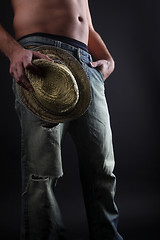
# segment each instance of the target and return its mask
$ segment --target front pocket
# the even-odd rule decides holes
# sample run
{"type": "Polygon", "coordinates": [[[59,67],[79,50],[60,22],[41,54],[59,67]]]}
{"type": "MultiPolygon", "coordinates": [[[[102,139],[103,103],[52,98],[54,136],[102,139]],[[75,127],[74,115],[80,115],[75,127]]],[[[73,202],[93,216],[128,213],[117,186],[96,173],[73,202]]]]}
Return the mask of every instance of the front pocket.
{"type": "Polygon", "coordinates": [[[96,69],[99,74],[102,81],[104,82],[104,78],[102,73],[99,68],[96,68],[96,69]]]}

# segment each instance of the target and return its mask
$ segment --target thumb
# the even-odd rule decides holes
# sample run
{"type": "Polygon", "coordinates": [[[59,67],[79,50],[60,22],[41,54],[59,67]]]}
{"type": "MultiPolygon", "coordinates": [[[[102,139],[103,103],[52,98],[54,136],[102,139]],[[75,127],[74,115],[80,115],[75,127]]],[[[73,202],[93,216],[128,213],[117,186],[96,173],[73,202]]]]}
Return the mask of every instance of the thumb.
{"type": "Polygon", "coordinates": [[[94,68],[98,67],[102,65],[101,60],[96,60],[98,61],[91,62],[89,63],[92,68],[94,68]]]}

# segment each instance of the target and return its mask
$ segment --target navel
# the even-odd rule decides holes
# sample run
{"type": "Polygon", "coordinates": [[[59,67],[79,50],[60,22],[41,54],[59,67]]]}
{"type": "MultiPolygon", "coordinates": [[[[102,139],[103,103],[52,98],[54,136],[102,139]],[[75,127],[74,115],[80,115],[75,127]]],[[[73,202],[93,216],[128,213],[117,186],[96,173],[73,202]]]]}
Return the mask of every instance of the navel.
{"type": "Polygon", "coordinates": [[[84,19],[80,16],[79,15],[78,19],[81,23],[83,20],[84,19]]]}

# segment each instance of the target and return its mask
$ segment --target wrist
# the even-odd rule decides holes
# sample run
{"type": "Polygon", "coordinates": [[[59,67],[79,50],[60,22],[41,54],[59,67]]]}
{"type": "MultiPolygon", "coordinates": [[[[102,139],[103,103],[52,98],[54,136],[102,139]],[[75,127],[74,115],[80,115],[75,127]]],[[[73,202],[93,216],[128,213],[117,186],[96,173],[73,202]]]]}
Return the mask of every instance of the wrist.
{"type": "Polygon", "coordinates": [[[14,55],[21,51],[22,51],[23,48],[16,40],[14,41],[11,43],[10,42],[10,46],[6,52],[6,56],[8,57],[10,61],[12,60],[14,55]]]}
{"type": "Polygon", "coordinates": [[[114,71],[115,67],[115,63],[112,57],[109,61],[110,63],[110,69],[111,73],[114,71]]]}

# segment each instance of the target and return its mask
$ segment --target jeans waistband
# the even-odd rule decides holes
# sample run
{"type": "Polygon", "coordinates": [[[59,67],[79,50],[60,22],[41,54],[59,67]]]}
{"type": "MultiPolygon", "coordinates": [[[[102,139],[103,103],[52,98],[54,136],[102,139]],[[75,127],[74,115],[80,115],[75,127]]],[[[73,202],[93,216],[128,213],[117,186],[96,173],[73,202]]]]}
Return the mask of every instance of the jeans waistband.
{"type": "MultiPolygon", "coordinates": [[[[54,36],[53,34],[53,38],[46,36],[46,34],[39,35],[35,34],[29,34],[31,35],[27,35],[18,40],[18,41],[22,46],[26,48],[29,47],[37,47],[41,45],[49,45],[61,48],[70,52],[74,54],[74,56],[77,52],[78,51],[80,55],[81,55],[85,58],[90,59],[88,60],[92,61],[92,58],[90,54],[86,51],[81,48],[75,46],[71,44],[69,44],[65,42],[61,41],[58,39],[55,40],[54,36]]],[[[78,40],[77,42],[79,42],[78,40]]],[[[50,35],[51,37],[51,34],[50,35]]]]}
{"type": "Polygon", "coordinates": [[[32,33],[22,37],[17,41],[20,41],[18,42],[23,41],[21,40],[25,38],[26,40],[26,37],[36,36],[45,37],[53,40],[57,40],[63,42],[74,46],[78,48],[80,48],[85,51],[88,52],[88,46],[82,42],[75,39],[64,36],[52,34],[47,33],[35,32],[37,33],[32,33]]]}

